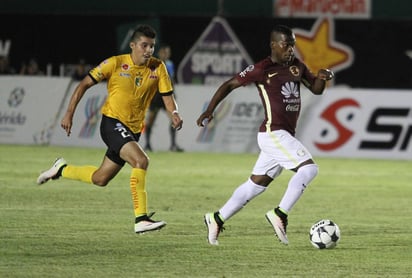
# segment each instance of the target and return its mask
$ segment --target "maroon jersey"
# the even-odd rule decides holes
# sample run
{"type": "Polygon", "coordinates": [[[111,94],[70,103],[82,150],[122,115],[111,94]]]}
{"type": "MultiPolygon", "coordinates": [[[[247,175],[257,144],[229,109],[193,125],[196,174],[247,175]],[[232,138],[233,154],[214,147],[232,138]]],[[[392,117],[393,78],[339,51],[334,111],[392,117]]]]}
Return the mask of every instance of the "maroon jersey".
{"type": "Polygon", "coordinates": [[[253,65],[250,65],[236,76],[237,80],[244,86],[254,82],[258,90],[265,112],[265,118],[259,129],[260,132],[272,131],[282,129],[287,131],[293,135],[295,135],[296,126],[301,107],[300,86],[301,81],[306,87],[310,88],[316,78],[309,70],[306,65],[297,58],[294,58],[293,62],[286,66],[281,65],[277,63],[273,63],[270,56],[253,65]]]}

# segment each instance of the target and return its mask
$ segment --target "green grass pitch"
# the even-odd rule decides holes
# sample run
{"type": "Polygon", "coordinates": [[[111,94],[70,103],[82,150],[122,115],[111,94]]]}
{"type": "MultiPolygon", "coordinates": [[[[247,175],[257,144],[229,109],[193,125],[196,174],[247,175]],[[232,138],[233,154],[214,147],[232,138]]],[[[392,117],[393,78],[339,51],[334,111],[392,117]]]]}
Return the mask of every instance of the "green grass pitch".
{"type": "Polygon", "coordinates": [[[292,173],[285,171],[270,187],[225,224],[226,228],[219,238],[220,246],[208,246],[206,239],[206,229],[203,222],[204,213],[216,210],[226,201],[236,187],[248,177],[256,158],[256,154],[173,153],[165,152],[149,153],[151,159],[147,176],[148,210],[157,212],[153,219],[164,220],[169,224],[160,231],[138,235],[133,232],[134,221],[129,184],[130,166],[126,165],[115,179],[105,188],[62,179],[49,182],[41,186],[36,185],[36,178],[40,171],[48,168],[57,156],[64,156],[69,163],[99,165],[105,151],[101,149],[0,145],[0,277],[387,277],[410,277],[412,270],[412,206],[412,161],[315,158],[320,168],[319,175],[308,188],[289,216],[288,236],[291,244],[285,247],[279,243],[264,216],[266,211],[277,205],[292,173]],[[317,250],[309,243],[309,227],[321,218],[333,219],[341,228],[341,240],[337,248],[329,250],[317,250]]]}

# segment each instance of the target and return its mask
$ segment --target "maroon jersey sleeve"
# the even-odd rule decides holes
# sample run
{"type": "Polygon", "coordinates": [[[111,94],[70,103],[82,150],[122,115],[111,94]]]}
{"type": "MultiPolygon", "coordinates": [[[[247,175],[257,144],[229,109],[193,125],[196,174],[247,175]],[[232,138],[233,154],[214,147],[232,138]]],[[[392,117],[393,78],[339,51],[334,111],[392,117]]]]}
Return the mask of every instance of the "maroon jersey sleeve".
{"type": "Polygon", "coordinates": [[[237,75],[236,76],[237,80],[241,83],[242,87],[252,83],[261,81],[263,74],[263,70],[261,66],[261,63],[256,63],[258,64],[250,65],[242,71],[237,75]]]}

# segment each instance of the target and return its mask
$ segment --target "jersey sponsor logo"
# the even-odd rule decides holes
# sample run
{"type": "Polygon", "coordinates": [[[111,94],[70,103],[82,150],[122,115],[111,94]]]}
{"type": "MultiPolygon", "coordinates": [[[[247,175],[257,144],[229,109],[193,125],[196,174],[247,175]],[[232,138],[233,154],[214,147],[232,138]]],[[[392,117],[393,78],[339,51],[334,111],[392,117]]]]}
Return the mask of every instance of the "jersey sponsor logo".
{"type": "Polygon", "coordinates": [[[244,69],[244,70],[239,73],[239,76],[242,77],[242,78],[246,76],[247,72],[250,72],[254,70],[254,65],[249,65],[249,66],[244,69]]]}
{"type": "Polygon", "coordinates": [[[129,70],[130,66],[127,64],[123,64],[122,63],[121,68],[126,71],[129,70]]]}
{"type": "Polygon", "coordinates": [[[298,112],[300,109],[300,105],[298,104],[289,104],[287,105],[285,110],[289,112],[298,112]]]}
{"type": "MultiPolygon", "coordinates": [[[[299,93],[299,88],[296,82],[287,82],[282,86],[281,91],[282,95],[287,99],[289,99],[292,95],[298,98],[300,94],[299,93]]],[[[289,103],[291,101],[285,101],[284,99],[284,102],[288,102],[289,103]]]]}
{"type": "Polygon", "coordinates": [[[275,72],[273,73],[268,73],[268,78],[271,78],[279,74],[277,73],[279,72],[275,72]]]}
{"type": "Polygon", "coordinates": [[[156,69],[151,69],[151,70],[150,74],[149,79],[157,79],[158,77],[156,73],[156,69]]]}

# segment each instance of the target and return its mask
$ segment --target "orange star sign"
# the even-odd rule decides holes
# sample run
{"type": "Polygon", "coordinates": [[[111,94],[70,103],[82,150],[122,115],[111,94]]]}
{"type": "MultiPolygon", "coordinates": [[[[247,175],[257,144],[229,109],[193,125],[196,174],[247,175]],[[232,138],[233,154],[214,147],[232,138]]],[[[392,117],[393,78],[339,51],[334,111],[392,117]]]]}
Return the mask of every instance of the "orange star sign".
{"type": "Polygon", "coordinates": [[[335,73],[352,65],[354,55],[351,48],[335,41],[334,38],[334,27],[333,20],[329,18],[322,18],[317,20],[313,26],[311,31],[309,32],[299,29],[294,29],[296,37],[296,54],[304,61],[311,71],[312,71],[316,74],[319,69],[326,68],[333,70],[335,73]]]}

